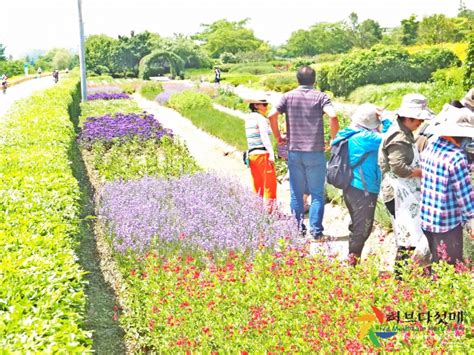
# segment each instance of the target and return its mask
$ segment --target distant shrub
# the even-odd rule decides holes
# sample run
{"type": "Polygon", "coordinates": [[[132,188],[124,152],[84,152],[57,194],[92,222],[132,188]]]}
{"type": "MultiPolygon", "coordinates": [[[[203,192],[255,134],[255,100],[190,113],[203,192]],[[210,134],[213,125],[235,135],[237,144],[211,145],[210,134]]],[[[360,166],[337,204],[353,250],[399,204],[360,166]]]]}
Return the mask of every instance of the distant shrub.
{"type": "Polygon", "coordinates": [[[436,71],[432,76],[432,82],[428,83],[399,82],[380,85],[368,85],[360,87],[355,90],[348,96],[348,100],[353,103],[360,104],[365,102],[369,102],[386,107],[391,110],[398,108],[404,95],[410,93],[419,93],[425,95],[428,100],[428,106],[436,112],[440,111],[444,105],[454,99],[459,99],[463,96],[464,90],[462,86],[462,68],[449,68],[436,71]]]}
{"type": "Polygon", "coordinates": [[[293,72],[289,72],[287,73],[283,73],[267,75],[268,76],[263,77],[260,83],[265,89],[280,92],[286,92],[291,90],[297,87],[298,85],[295,73],[293,72]]]}
{"type": "Polygon", "coordinates": [[[212,103],[211,99],[208,95],[189,90],[188,90],[172,95],[168,101],[168,106],[173,108],[180,112],[187,111],[195,109],[212,108],[212,103]]]}
{"type": "Polygon", "coordinates": [[[433,47],[417,52],[410,56],[410,62],[409,60],[411,75],[411,81],[419,82],[428,81],[430,78],[432,73],[439,69],[455,66],[459,66],[461,63],[460,59],[451,51],[447,49],[437,47],[433,47]]]}
{"type": "Polygon", "coordinates": [[[315,63],[314,59],[310,58],[297,58],[292,64],[291,68],[293,69],[291,70],[297,70],[302,66],[308,65],[306,66],[308,66],[315,63]]]}
{"type": "Polygon", "coordinates": [[[431,45],[427,44],[416,45],[412,46],[405,47],[408,51],[410,55],[427,49],[434,48],[442,48],[450,50],[455,53],[458,58],[465,63],[467,53],[468,43],[466,42],[460,42],[458,43],[443,43],[431,45]]]}
{"type": "Polygon", "coordinates": [[[464,69],[464,89],[467,90],[474,87],[474,35],[471,35],[467,51],[467,54],[464,69]]]}
{"type": "Polygon", "coordinates": [[[144,97],[149,100],[154,100],[158,94],[162,93],[164,90],[162,85],[158,82],[146,82],[141,86],[140,90],[140,94],[144,97]]]}
{"type": "Polygon", "coordinates": [[[219,89],[218,91],[218,95],[214,100],[216,103],[229,108],[236,110],[245,111],[243,112],[249,111],[248,106],[243,100],[241,97],[233,93],[232,91],[224,89],[219,89]]]}
{"type": "Polygon", "coordinates": [[[235,54],[227,52],[225,52],[221,54],[219,58],[223,64],[233,63],[237,63],[238,61],[236,56],[235,55],[235,54]]]}
{"type": "Polygon", "coordinates": [[[250,74],[241,74],[227,73],[224,75],[222,75],[222,80],[223,82],[231,84],[235,86],[242,85],[250,84],[258,82],[261,78],[259,76],[250,74]]]}
{"type": "Polygon", "coordinates": [[[438,69],[459,65],[460,61],[451,50],[439,48],[432,48],[418,52],[410,56],[407,50],[401,47],[377,45],[368,50],[355,50],[343,57],[342,61],[330,69],[327,73],[323,71],[324,79],[324,87],[329,86],[329,89],[337,96],[346,96],[352,91],[358,87],[369,84],[381,84],[393,82],[406,82],[410,81],[421,82],[429,80],[432,73],[438,69]]]}
{"type": "Polygon", "coordinates": [[[246,73],[256,75],[274,73],[278,71],[270,64],[266,63],[247,63],[245,64],[240,64],[233,67],[228,71],[231,73],[246,73]]]}

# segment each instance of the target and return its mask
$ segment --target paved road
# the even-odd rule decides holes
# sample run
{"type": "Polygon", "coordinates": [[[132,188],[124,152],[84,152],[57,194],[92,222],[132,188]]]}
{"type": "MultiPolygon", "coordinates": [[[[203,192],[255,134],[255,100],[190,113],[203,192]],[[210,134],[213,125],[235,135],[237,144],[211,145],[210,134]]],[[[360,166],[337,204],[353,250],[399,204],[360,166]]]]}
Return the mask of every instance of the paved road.
{"type": "Polygon", "coordinates": [[[6,113],[7,113],[13,103],[16,101],[29,96],[35,91],[44,89],[54,85],[52,77],[44,77],[46,78],[33,79],[19,84],[8,88],[4,95],[0,90],[0,122],[2,122],[6,113]]]}

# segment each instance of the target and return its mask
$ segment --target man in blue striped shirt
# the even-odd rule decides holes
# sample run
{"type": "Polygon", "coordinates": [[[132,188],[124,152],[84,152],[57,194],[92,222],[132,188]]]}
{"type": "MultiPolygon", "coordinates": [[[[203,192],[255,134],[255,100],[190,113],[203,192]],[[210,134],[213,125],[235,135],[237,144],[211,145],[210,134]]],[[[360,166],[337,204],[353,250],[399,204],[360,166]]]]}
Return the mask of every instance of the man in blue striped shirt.
{"type": "Polygon", "coordinates": [[[435,130],[439,136],[422,152],[422,178],[421,225],[428,239],[433,262],[437,262],[441,259],[445,259],[448,263],[455,264],[457,260],[462,261],[463,245],[462,226],[466,224],[471,237],[474,237],[473,231],[474,223],[474,192],[471,184],[470,171],[466,153],[463,149],[464,144],[474,138],[474,114],[465,108],[456,110],[453,117],[448,117],[446,121],[437,126],[435,130]]]}

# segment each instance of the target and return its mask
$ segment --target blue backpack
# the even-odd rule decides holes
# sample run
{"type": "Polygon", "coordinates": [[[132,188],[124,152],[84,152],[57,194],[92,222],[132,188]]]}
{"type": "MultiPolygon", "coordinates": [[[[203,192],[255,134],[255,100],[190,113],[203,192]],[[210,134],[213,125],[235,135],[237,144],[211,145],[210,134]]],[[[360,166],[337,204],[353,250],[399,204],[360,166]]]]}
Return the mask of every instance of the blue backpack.
{"type": "Polygon", "coordinates": [[[360,166],[367,157],[369,153],[365,153],[354,166],[350,166],[349,152],[348,147],[348,141],[351,136],[341,140],[336,144],[331,146],[331,152],[329,160],[327,164],[327,182],[337,188],[344,190],[349,187],[353,178],[353,171],[356,167],[360,166]]]}

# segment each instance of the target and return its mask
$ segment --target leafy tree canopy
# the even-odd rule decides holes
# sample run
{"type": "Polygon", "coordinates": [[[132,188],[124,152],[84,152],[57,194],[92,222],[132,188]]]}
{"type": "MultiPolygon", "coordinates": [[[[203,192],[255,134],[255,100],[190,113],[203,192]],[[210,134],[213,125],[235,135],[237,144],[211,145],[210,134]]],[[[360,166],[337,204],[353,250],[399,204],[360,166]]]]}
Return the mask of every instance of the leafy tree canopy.
{"type": "Polygon", "coordinates": [[[193,38],[203,42],[203,48],[209,53],[212,58],[218,58],[222,53],[226,52],[234,54],[240,52],[246,52],[255,50],[260,47],[263,41],[255,37],[253,30],[246,27],[247,23],[249,19],[233,22],[222,19],[210,24],[206,24],[200,25],[204,28],[203,31],[193,36],[193,38]]]}

